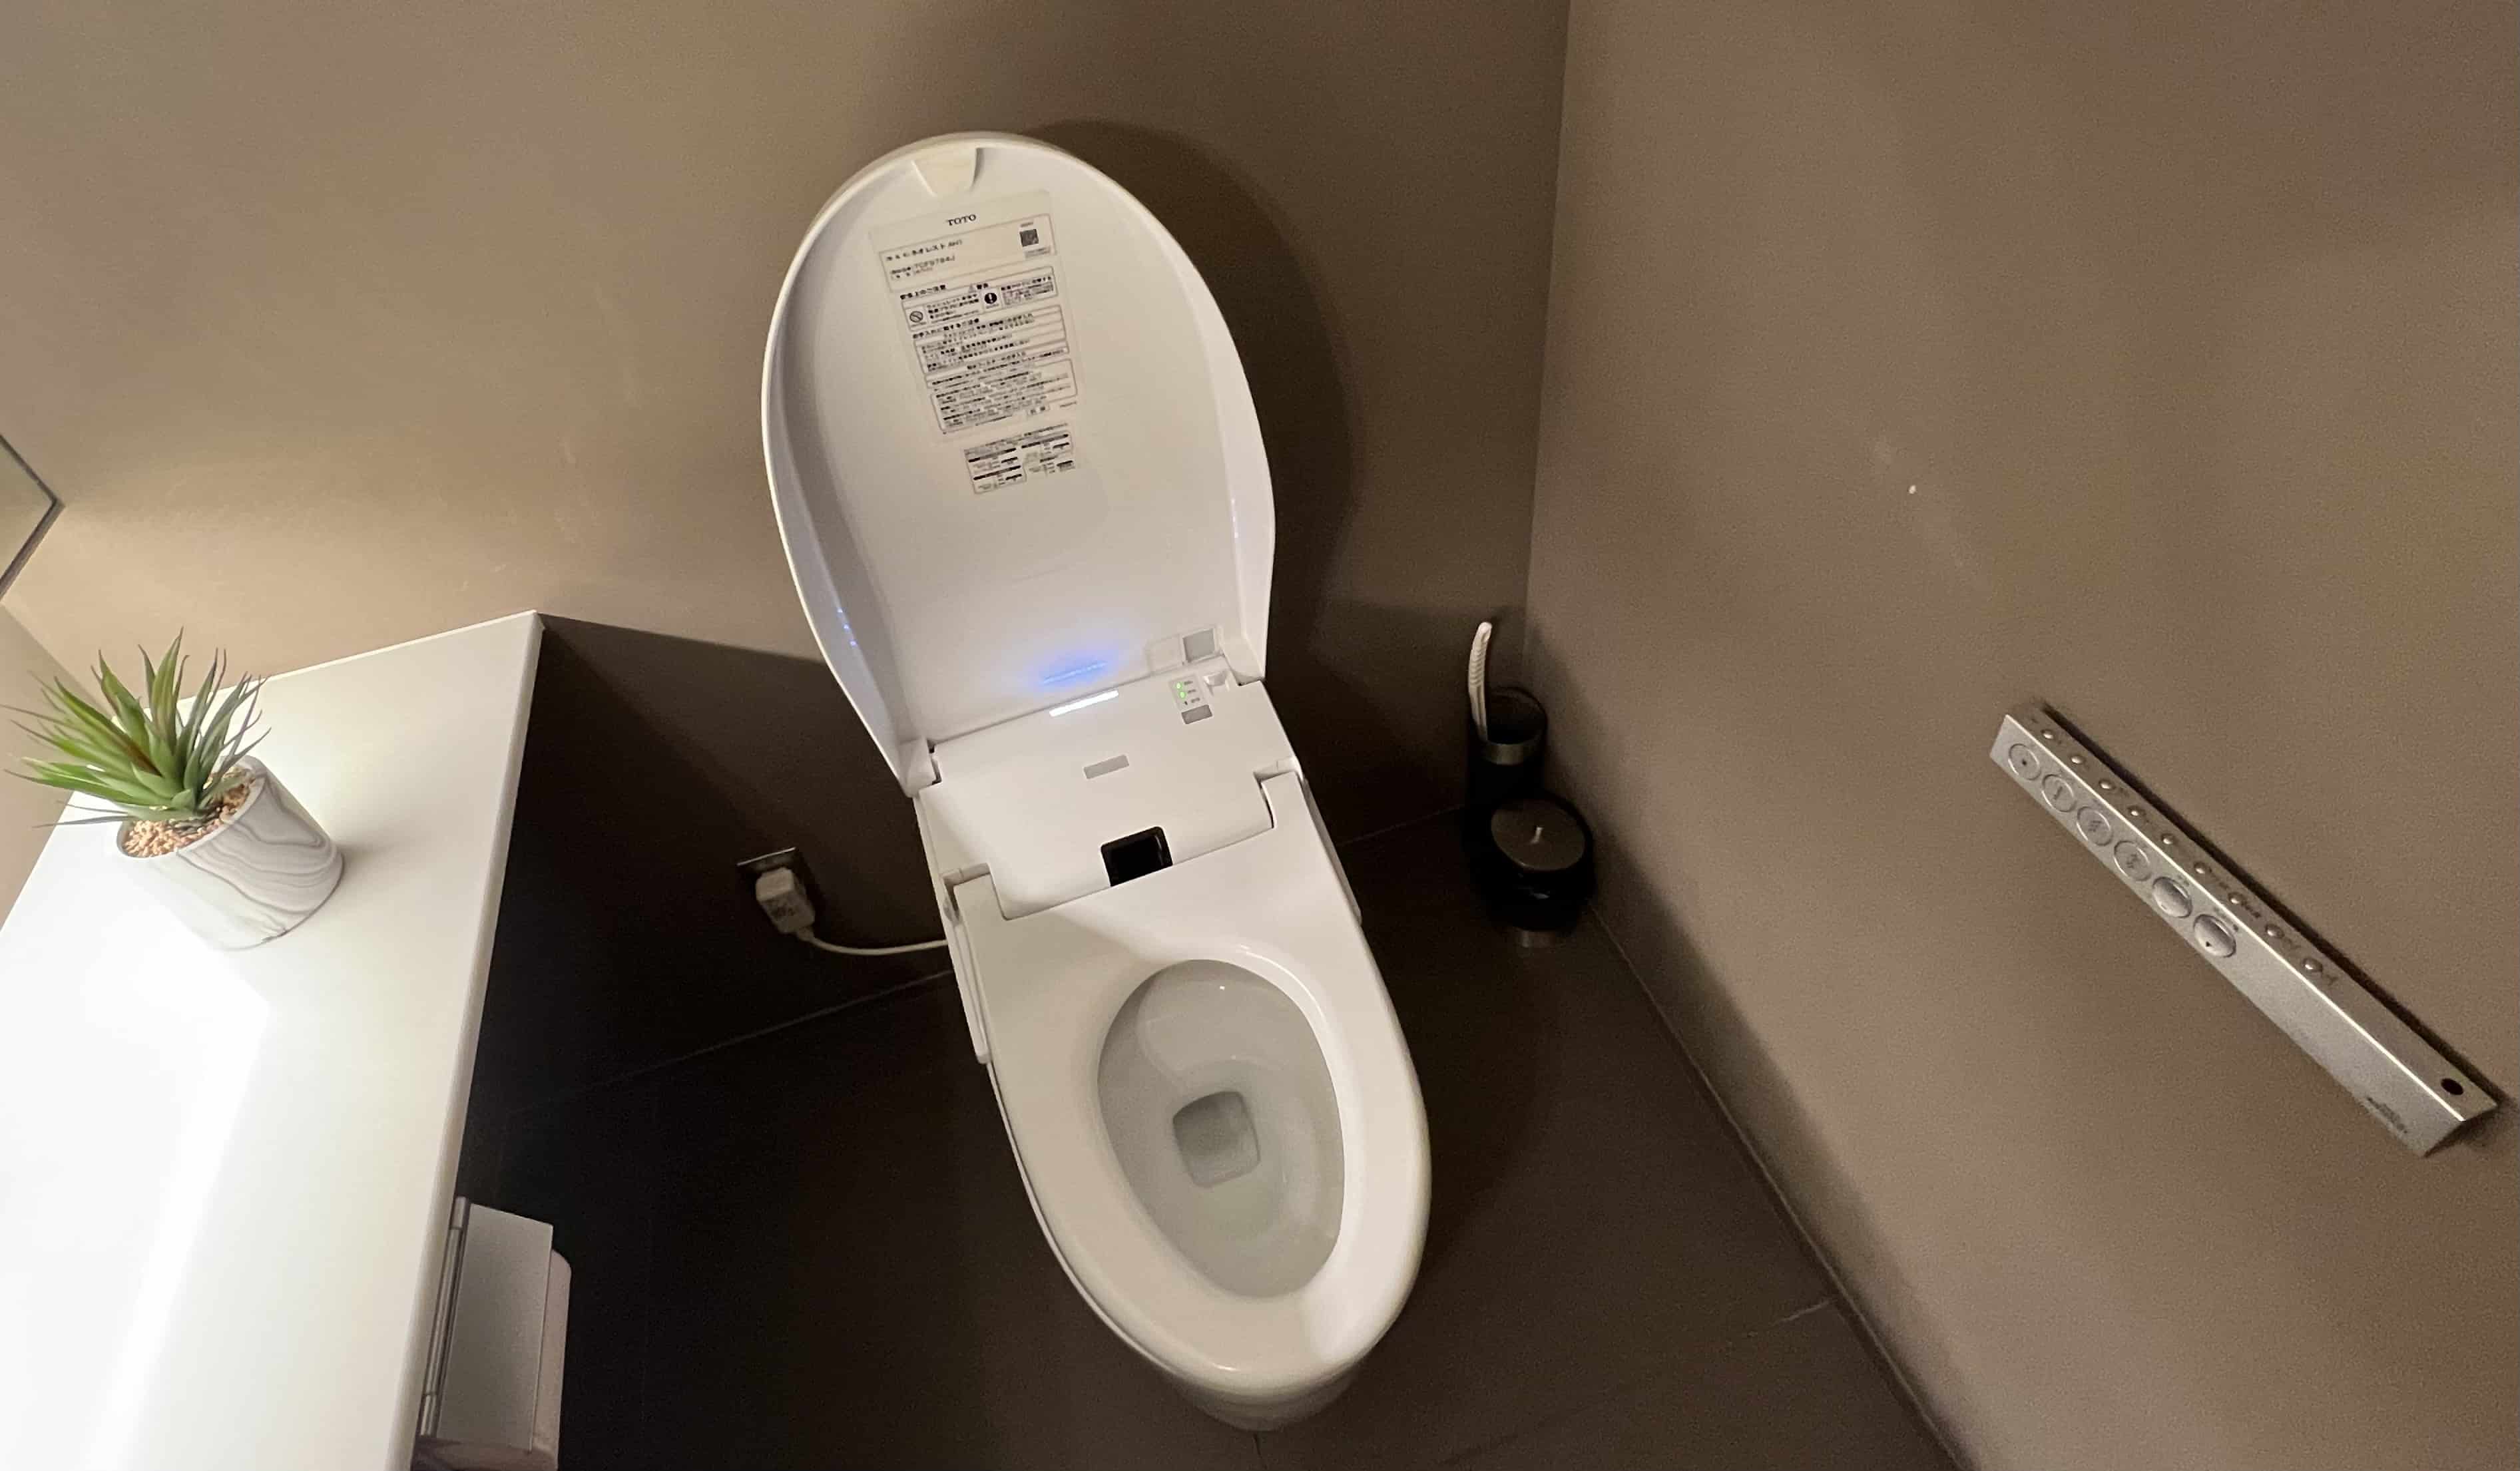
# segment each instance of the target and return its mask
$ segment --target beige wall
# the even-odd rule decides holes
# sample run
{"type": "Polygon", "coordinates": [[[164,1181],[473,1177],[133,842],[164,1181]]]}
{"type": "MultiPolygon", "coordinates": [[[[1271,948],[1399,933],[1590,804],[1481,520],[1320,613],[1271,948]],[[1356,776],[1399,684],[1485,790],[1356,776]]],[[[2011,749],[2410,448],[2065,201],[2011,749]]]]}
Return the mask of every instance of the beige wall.
{"type": "Polygon", "coordinates": [[[1166,219],[1209,277],[1242,346],[1277,468],[1282,540],[1270,683],[1334,816],[1349,831],[1442,805],[1458,780],[1458,649],[1475,619],[1521,601],[1564,22],[1562,0],[1443,9],[1385,0],[1280,6],[894,0],[845,4],[223,5],[168,8],[31,0],[11,7],[0,87],[0,425],[69,505],[12,602],[46,645],[73,658],[190,627],[262,671],[291,667],[527,606],[763,650],[813,652],[779,553],[758,453],[761,338],[783,271],[813,211],[859,164],[899,144],[946,129],[1036,131],[1109,170],[1166,219]]]}
{"type": "MultiPolygon", "coordinates": [[[[21,757],[29,753],[31,742],[12,726],[0,724],[0,915],[4,915],[20,891],[64,806],[64,794],[17,778],[21,757]]],[[[34,681],[58,677],[61,669],[6,609],[0,609],[0,706],[37,707],[34,681]]]]}
{"type": "Polygon", "coordinates": [[[2431,1159],[2414,1159],[2016,792],[1986,755],[2000,712],[2024,696],[2054,702],[2504,1091],[2520,1084],[2520,965],[2515,383],[2515,28],[2508,4],[2304,8],[1851,0],[1577,0],[1572,14],[1531,594],[1533,653],[1560,738],[1552,760],[1609,832],[1608,917],[1699,1057],[1966,1454],[1987,1468],[2510,1466],[2520,1454],[2520,1199],[2509,1117],[2431,1159]]]}

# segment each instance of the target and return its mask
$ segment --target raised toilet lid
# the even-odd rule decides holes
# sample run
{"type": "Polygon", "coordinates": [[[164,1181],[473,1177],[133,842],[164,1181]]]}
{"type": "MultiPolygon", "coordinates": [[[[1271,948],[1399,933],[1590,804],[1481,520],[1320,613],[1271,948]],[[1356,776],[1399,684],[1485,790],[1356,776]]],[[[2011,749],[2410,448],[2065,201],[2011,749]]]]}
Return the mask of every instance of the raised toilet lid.
{"type": "Polygon", "coordinates": [[[933,744],[1182,661],[1221,651],[1243,680],[1263,674],[1274,524],[1265,452],[1241,367],[1222,318],[1196,270],[1153,215],[1108,177],[1058,149],[1010,135],[957,134],[911,145],[872,163],[837,192],[809,229],[782,290],[767,344],[762,408],[766,462],[788,561],[822,653],[907,789],[927,784],[933,744]]]}

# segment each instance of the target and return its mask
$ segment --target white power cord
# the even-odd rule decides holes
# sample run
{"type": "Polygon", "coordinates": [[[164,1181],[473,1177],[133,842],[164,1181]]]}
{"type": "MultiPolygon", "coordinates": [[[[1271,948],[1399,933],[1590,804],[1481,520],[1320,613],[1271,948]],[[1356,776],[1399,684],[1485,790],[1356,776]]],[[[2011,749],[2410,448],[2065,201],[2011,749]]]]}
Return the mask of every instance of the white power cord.
{"type": "Polygon", "coordinates": [[[851,947],[825,941],[812,932],[816,916],[812,904],[795,872],[788,869],[778,869],[759,874],[755,881],[755,898],[776,928],[825,952],[851,957],[885,957],[946,948],[945,939],[887,947],[851,947]]]}
{"type": "Polygon", "coordinates": [[[945,939],[888,947],[871,948],[848,947],[826,941],[809,931],[798,931],[794,937],[819,950],[839,955],[857,957],[882,957],[927,951],[945,948],[948,943],[945,939]]]}

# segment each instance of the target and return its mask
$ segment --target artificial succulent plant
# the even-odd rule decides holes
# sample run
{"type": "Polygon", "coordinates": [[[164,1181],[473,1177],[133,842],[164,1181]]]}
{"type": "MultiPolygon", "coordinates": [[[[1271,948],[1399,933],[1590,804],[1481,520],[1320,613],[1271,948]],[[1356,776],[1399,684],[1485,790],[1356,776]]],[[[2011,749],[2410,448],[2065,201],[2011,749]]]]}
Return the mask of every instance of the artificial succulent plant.
{"type": "Polygon", "coordinates": [[[180,830],[199,828],[220,815],[222,798],[250,779],[241,762],[260,736],[251,736],[261,680],[244,677],[221,692],[227,667],[224,653],[215,654],[191,700],[182,697],[187,665],[180,634],[158,660],[141,648],[142,676],[135,693],[101,657],[94,672],[101,698],[91,699],[65,679],[40,683],[47,710],[15,710],[29,721],[19,726],[48,748],[45,755],[24,757],[27,780],[109,803],[111,813],[73,807],[70,822],[157,822],[180,830]]]}

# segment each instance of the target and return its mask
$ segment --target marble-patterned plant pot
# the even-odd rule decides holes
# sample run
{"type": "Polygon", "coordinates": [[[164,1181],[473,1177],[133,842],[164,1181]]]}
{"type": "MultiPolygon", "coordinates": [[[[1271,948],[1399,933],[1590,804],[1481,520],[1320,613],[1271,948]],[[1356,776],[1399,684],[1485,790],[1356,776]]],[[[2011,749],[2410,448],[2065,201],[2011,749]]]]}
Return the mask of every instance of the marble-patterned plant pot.
{"type": "Polygon", "coordinates": [[[246,804],[214,831],[171,852],[148,858],[122,858],[144,888],[198,935],[218,949],[239,950],[255,947],[292,930],[320,909],[338,886],[344,863],[335,843],[260,761],[248,757],[241,764],[257,778],[246,804]]]}

